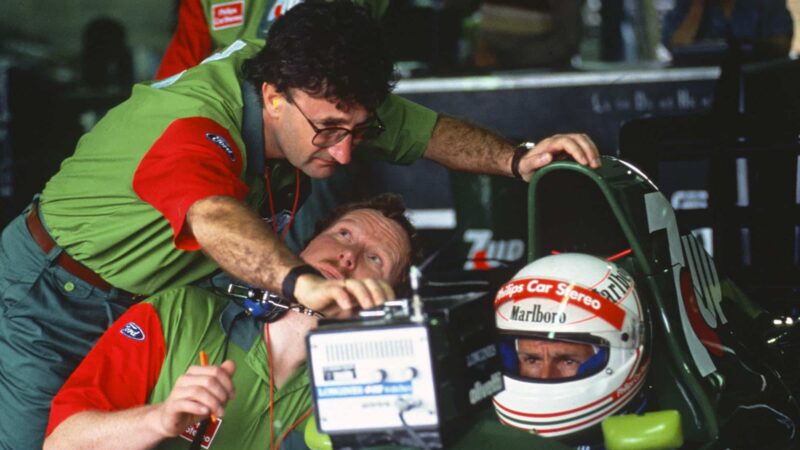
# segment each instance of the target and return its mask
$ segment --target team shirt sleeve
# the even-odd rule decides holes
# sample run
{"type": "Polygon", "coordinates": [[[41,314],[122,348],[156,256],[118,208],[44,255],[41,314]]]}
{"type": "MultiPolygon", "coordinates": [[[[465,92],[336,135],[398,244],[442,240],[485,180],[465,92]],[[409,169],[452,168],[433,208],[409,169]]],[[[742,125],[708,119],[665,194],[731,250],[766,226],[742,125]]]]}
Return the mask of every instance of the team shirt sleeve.
{"type": "Polygon", "coordinates": [[[192,204],[201,199],[213,196],[226,196],[244,200],[249,188],[239,177],[243,167],[242,155],[228,131],[211,119],[200,117],[192,117],[175,120],[154,144],[140,162],[133,179],[133,188],[139,197],[159,211],[170,223],[173,230],[175,247],[182,250],[199,250],[200,246],[186,225],[186,215],[192,204]]]}
{"type": "Polygon", "coordinates": [[[48,437],[58,425],[71,416],[82,411],[118,411],[146,404],[160,374],[166,351],[160,319],[152,305],[145,303],[134,306],[125,313],[108,329],[65,383],[53,400],[46,434],[48,437]]]}
{"type": "Polygon", "coordinates": [[[377,138],[363,142],[356,150],[358,157],[363,159],[384,161],[395,164],[411,164],[423,156],[438,119],[438,114],[433,110],[391,93],[375,112],[385,125],[385,131],[377,138]]]}
{"type": "Polygon", "coordinates": [[[196,65],[212,53],[212,43],[208,25],[204,16],[200,0],[181,0],[179,5],[178,22],[175,32],[166,50],[156,74],[156,79],[162,79],[180,72],[196,65]]]}

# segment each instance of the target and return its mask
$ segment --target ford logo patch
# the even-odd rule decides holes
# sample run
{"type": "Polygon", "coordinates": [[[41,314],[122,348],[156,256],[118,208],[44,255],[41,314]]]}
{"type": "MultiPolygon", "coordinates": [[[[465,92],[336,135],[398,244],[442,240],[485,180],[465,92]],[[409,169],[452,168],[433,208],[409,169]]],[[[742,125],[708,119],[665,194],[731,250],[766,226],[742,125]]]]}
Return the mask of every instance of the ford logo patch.
{"type": "Polygon", "coordinates": [[[225,138],[219,135],[211,133],[206,133],[205,135],[207,139],[208,139],[222,149],[227,155],[231,161],[236,161],[236,155],[233,149],[230,145],[225,138]]]}
{"type": "Polygon", "coordinates": [[[145,335],[142,329],[138,325],[133,322],[128,322],[123,328],[120,332],[125,336],[131,339],[139,341],[143,341],[145,339],[145,335]]]}

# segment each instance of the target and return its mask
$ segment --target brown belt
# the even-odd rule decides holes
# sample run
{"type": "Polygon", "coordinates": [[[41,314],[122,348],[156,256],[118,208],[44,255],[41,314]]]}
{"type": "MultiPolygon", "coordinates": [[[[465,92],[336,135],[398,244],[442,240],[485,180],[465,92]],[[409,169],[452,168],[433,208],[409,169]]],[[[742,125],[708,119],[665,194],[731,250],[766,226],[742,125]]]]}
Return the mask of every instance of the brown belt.
{"type": "MultiPolygon", "coordinates": [[[[86,282],[107,292],[114,287],[104,280],[90,269],[74,259],[63,250],[56,260],[56,264],[62,267],[69,273],[86,282]]],[[[56,245],[56,244],[44,227],[39,217],[37,204],[34,204],[31,209],[26,218],[26,222],[28,229],[34,240],[47,255],[56,245]]],[[[119,290],[120,293],[132,295],[124,291],[119,290]]]]}

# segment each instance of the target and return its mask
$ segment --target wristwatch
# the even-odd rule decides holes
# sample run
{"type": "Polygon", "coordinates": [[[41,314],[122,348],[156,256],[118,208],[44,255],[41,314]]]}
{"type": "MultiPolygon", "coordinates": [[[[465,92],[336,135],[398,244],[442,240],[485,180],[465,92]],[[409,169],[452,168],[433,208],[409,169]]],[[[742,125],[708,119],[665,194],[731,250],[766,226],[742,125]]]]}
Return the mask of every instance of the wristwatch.
{"type": "Polygon", "coordinates": [[[321,273],[311,266],[309,265],[300,265],[291,269],[282,282],[282,290],[283,298],[290,301],[297,301],[294,293],[297,280],[302,274],[313,274],[321,277],[321,273]]]}
{"type": "Polygon", "coordinates": [[[526,141],[517,145],[516,149],[513,156],[511,163],[511,171],[514,177],[518,179],[523,179],[519,171],[519,165],[521,160],[529,151],[535,147],[535,143],[530,141],[526,141]]]}

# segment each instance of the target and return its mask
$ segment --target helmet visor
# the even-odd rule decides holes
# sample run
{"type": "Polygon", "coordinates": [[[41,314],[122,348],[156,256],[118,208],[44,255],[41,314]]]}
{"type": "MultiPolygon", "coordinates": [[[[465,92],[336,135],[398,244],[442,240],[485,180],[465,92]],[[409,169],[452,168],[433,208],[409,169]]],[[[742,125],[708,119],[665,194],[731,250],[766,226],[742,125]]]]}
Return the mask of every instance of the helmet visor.
{"type": "Polygon", "coordinates": [[[575,380],[590,376],[605,368],[608,362],[609,352],[607,341],[586,335],[572,334],[553,336],[534,334],[502,334],[500,338],[499,347],[505,374],[513,378],[549,382],[558,382],[575,380]]]}

